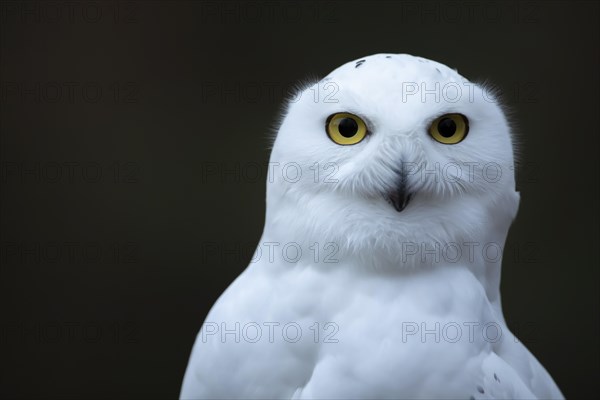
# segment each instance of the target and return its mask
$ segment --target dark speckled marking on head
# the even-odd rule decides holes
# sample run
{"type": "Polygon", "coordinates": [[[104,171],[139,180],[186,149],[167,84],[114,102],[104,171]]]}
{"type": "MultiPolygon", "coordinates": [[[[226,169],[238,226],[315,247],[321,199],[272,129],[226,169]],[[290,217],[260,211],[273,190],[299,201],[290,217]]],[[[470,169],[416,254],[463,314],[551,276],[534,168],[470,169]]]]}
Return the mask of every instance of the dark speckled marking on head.
{"type": "Polygon", "coordinates": [[[387,57],[386,55],[386,58],[390,58],[392,57],[388,55],[387,57]]]}
{"type": "Polygon", "coordinates": [[[361,66],[362,64],[366,62],[366,61],[367,60],[363,59],[358,61],[357,60],[355,68],[357,68],[361,66]]]}
{"type": "Polygon", "coordinates": [[[484,392],[484,390],[482,386],[477,386],[477,389],[479,393],[483,394],[484,392]]]}
{"type": "Polygon", "coordinates": [[[501,382],[500,381],[496,373],[494,373],[494,378],[497,382],[501,382]]]}
{"type": "Polygon", "coordinates": [[[441,74],[441,71],[437,68],[435,68],[437,72],[441,74]]]}

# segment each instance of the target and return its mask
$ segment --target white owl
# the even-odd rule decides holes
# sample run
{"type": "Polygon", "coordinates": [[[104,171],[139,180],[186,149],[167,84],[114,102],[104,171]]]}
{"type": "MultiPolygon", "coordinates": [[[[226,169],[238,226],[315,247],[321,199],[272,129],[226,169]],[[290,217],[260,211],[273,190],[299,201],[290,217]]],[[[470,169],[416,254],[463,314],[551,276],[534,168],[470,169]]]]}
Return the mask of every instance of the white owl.
{"type": "Polygon", "coordinates": [[[221,296],[211,310],[197,338],[183,382],[181,398],[307,399],[470,398],[562,398],[561,392],[541,364],[507,328],[502,312],[499,289],[502,249],[519,204],[519,194],[515,191],[513,141],[505,115],[491,93],[440,63],[406,54],[378,54],[345,64],[320,81],[301,90],[290,102],[272,148],[267,186],[267,209],[264,231],[252,262],[221,296]]]}

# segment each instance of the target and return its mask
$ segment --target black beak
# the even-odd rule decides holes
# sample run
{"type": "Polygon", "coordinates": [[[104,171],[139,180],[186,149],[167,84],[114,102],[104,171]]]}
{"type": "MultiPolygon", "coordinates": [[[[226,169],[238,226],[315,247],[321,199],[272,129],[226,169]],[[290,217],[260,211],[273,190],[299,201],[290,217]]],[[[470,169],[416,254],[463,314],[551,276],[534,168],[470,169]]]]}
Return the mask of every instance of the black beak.
{"type": "Polygon", "coordinates": [[[406,207],[410,201],[412,195],[409,191],[406,184],[406,177],[403,173],[400,176],[400,181],[394,190],[391,191],[386,194],[386,199],[398,212],[402,212],[406,207]]]}
{"type": "Polygon", "coordinates": [[[397,189],[392,191],[387,194],[387,199],[390,204],[394,207],[397,212],[403,211],[411,200],[411,194],[406,190],[406,186],[402,183],[397,188],[397,189]]]}

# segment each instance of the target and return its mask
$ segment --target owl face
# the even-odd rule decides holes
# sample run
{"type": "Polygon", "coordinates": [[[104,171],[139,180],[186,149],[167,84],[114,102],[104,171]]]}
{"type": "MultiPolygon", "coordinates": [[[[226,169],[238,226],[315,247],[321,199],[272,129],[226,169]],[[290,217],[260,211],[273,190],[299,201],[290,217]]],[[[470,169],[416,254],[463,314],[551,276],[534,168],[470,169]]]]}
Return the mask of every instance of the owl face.
{"type": "Polygon", "coordinates": [[[420,240],[440,232],[450,236],[474,234],[473,214],[485,219],[485,213],[503,210],[513,217],[516,210],[514,196],[513,147],[508,124],[501,108],[492,94],[442,64],[410,55],[378,54],[345,64],[320,81],[302,90],[290,103],[274,144],[270,163],[281,170],[269,178],[267,219],[282,215],[274,209],[301,212],[303,221],[298,221],[298,230],[333,237],[355,248],[371,243],[392,247],[397,240],[420,240]]]}

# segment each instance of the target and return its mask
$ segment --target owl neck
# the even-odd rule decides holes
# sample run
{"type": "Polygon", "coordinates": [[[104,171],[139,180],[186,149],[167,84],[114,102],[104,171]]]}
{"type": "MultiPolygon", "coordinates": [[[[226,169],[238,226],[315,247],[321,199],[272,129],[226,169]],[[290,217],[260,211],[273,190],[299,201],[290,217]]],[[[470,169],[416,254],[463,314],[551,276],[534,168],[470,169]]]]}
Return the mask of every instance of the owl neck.
{"type": "Polygon", "coordinates": [[[467,270],[474,275],[484,288],[491,302],[499,302],[499,289],[502,257],[508,231],[518,209],[519,195],[514,191],[509,191],[504,195],[494,198],[462,198],[460,204],[446,203],[432,209],[425,204],[407,209],[398,217],[367,202],[356,206],[334,196],[304,196],[271,188],[267,196],[267,212],[263,236],[257,250],[261,252],[259,265],[265,263],[284,268],[343,268],[362,273],[379,274],[400,274],[429,273],[441,268],[448,269],[467,270]]]}

